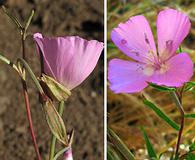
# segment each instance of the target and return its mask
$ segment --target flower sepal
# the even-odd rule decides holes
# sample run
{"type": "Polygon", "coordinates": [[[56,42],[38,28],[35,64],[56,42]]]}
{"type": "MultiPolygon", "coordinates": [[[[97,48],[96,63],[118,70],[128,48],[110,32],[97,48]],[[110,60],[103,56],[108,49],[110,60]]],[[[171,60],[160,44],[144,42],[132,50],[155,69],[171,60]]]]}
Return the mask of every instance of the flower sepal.
{"type": "Polygon", "coordinates": [[[66,101],[71,94],[70,90],[69,90],[59,83],[54,79],[51,77],[47,75],[44,74],[43,73],[39,79],[42,86],[44,90],[48,97],[50,97],[52,100],[57,101],[66,101]]]}
{"type": "Polygon", "coordinates": [[[46,98],[45,103],[44,101],[43,107],[45,114],[47,122],[51,131],[56,138],[67,147],[69,146],[68,136],[67,134],[65,125],[61,117],[57,111],[52,101],[48,98],[46,98]]]}

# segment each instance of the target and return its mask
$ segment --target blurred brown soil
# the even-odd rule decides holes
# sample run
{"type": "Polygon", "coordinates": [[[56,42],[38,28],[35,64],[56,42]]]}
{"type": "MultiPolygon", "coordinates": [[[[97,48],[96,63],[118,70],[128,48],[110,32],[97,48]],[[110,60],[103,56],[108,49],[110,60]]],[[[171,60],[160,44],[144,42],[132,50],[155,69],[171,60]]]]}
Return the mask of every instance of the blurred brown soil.
{"type": "MultiPolygon", "coordinates": [[[[6,1],[0,1],[0,3],[5,5],[23,21],[28,15],[32,8],[34,8],[36,12],[33,22],[30,28],[30,32],[40,32],[46,35],[54,36],[61,35],[78,35],[88,39],[97,39],[103,42],[103,0],[94,0],[93,3],[89,0],[60,0],[56,1],[48,0],[8,0],[6,1]]],[[[99,160],[103,159],[103,55],[95,70],[89,78],[79,87],[73,90],[71,97],[65,105],[64,121],[69,131],[74,128],[75,132],[75,137],[73,146],[74,158],[77,160],[99,160]]],[[[34,150],[31,142],[31,138],[29,133],[20,81],[14,72],[7,66],[1,63],[0,64],[0,147],[0,160],[36,160],[34,150]]],[[[48,159],[50,139],[50,133],[40,105],[38,102],[38,95],[34,86],[30,79],[28,82],[33,121],[40,151],[43,159],[48,159]]],[[[4,55],[15,62],[17,57],[21,55],[20,37],[16,28],[10,20],[0,10],[0,53],[4,55]]],[[[39,61],[35,53],[35,47],[31,38],[28,38],[27,43],[27,56],[30,64],[38,76],[40,74],[39,61]]]]}

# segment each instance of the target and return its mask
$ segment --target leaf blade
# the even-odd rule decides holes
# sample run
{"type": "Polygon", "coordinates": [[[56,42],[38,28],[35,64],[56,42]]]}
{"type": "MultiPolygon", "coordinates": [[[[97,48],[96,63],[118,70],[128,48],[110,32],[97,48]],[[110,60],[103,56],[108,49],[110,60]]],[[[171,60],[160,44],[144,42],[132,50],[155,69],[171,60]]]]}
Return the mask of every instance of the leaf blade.
{"type": "Polygon", "coordinates": [[[192,114],[185,114],[184,117],[187,118],[195,118],[195,114],[194,113],[192,114]]]}
{"type": "Polygon", "coordinates": [[[143,102],[145,105],[151,109],[162,119],[169,125],[174,129],[178,131],[180,128],[178,124],[171,119],[162,111],[153,103],[146,99],[144,99],[143,102]]]}
{"type": "Polygon", "coordinates": [[[144,136],[144,137],[146,144],[147,149],[149,157],[153,159],[157,159],[157,156],[155,151],[152,145],[152,144],[149,139],[146,132],[145,131],[143,127],[141,127],[141,130],[144,136]]]}
{"type": "Polygon", "coordinates": [[[109,144],[107,147],[107,156],[108,160],[121,160],[121,158],[119,156],[109,144]]]}
{"type": "Polygon", "coordinates": [[[169,87],[157,85],[153,83],[148,82],[149,85],[154,88],[158,90],[158,91],[167,92],[171,92],[176,91],[176,88],[169,87]]]}
{"type": "Polygon", "coordinates": [[[108,135],[111,140],[114,144],[115,146],[122,155],[128,160],[135,160],[135,157],[134,156],[128,148],[116,134],[113,130],[112,132],[112,129],[108,128],[108,135]]]}

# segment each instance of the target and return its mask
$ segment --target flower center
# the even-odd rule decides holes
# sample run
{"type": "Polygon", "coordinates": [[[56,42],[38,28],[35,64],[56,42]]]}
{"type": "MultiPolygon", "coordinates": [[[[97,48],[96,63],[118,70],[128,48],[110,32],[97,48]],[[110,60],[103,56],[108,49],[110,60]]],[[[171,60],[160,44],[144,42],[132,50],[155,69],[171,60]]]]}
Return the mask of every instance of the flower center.
{"type": "Polygon", "coordinates": [[[159,59],[157,63],[153,63],[155,64],[153,66],[156,71],[158,71],[159,74],[163,74],[167,72],[169,69],[169,65],[165,62],[163,62],[159,59]]]}
{"type": "Polygon", "coordinates": [[[169,66],[166,64],[161,64],[160,66],[159,73],[162,74],[163,74],[169,70],[169,66]]]}
{"type": "Polygon", "coordinates": [[[143,71],[144,74],[148,76],[149,76],[153,75],[154,71],[154,67],[150,65],[149,65],[145,67],[143,71]]]}
{"type": "Polygon", "coordinates": [[[169,69],[170,68],[168,64],[165,62],[161,62],[163,61],[157,60],[159,61],[152,64],[152,63],[147,64],[143,70],[144,75],[148,76],[152,76],[153,75],[156,70],[157,72],[157,74],[162,74],[166,73],[169,69]]]}

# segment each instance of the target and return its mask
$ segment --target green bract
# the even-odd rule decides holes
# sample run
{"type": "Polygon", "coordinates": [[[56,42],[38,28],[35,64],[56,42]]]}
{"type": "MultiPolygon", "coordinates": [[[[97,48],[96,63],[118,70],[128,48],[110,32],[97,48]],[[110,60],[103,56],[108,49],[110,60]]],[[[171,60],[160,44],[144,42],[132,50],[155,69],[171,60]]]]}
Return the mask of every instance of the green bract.
{"type": "Polygon", "coordinates": [[[44,74],[43,73],[40,79],[41,84],[47,94],[52,100],[59,101],[66,101],[71,94],[70,90],[69,90],[59,83],[54,79],[51,77],[44,74]]]}

